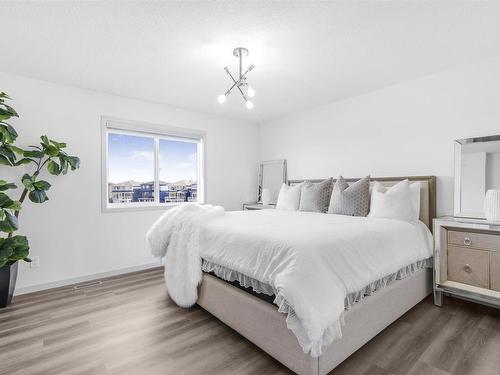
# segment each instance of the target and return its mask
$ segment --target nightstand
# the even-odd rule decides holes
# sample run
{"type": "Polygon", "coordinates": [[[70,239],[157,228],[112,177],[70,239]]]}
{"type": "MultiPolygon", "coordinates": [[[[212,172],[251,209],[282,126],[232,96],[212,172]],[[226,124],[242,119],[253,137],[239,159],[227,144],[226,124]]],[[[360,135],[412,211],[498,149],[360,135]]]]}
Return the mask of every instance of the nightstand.
{"type": "Polygon", "coordinates": [[[481,219],[471,219],[452,217],[434,219],[434,301],[436,305],[442,306],[443,300],[443,295],[456,297],[500,308],[500,223],[489,222],[481,219]]]}
{"type": "Polygon", "coordinates": [[[243,206],[243,210],[256,210],[271,209],[275,209],[276,206],[274,205],[265,205],[258,203],[244,203],[243,206]]]}

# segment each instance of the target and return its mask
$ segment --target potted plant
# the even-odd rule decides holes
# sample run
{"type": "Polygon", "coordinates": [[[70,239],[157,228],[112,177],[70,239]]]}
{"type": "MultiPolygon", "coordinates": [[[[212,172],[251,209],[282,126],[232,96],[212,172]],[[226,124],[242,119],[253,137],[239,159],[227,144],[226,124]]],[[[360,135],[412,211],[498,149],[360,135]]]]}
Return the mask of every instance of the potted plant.
{"type": "Polygon", "coordinates": [[[48,200],[46,192],[50,189],[51,183],[37,178],[45,168],[52,175],[66,174],[70,170],[76,170],[81,163],[78,157],[68,155],[64,150],[67,144],[51,140],[46,135],[41,136],[41,142],[37,145],[33,145],[25,150],[14,145],[18,135],[16,131],[7,121],[13,117],[19,117],[16,111],[5,102],[10,99],[4,92],[0,92],[0,165],[12,167],[28,164],[33,166],[33,173],[26,173],[21,177],[22,191],[19,200],[12,199],[7,190],[16,189],[18,185],[0,179],[0,307],[6,307],[11,301],[17,277],[18,260],[23,260],[29,262],[29,244],[26,236],[13,234],[19,229],[18,216],[26,197],[34,203],[42,203],[48,200]]]}

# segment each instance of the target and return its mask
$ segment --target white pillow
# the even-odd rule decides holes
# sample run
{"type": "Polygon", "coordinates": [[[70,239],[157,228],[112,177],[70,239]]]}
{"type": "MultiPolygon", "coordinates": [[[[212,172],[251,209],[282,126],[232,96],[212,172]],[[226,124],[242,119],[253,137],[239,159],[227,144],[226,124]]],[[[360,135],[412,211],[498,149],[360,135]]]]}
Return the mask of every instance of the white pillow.
{"type": "Polygon", "coordinates": [[[299,208],[301,192],[301,189],[304,184],[305,183],[301,183],[293,186],[289,186],[284,183],[281,187],[276,205],[276,209],[285,210],[298,210],[299,208]]]}
{"type": "Polygon", "coordinates": [[[372,190],[369,217],[377,217],[395,219],[412,223],[416,223],[419,219],[420,203],[420,183],[409,184],[409,180],[404,180],[389,188],[386,188],[378,182],[375,182],[372,190]]]}

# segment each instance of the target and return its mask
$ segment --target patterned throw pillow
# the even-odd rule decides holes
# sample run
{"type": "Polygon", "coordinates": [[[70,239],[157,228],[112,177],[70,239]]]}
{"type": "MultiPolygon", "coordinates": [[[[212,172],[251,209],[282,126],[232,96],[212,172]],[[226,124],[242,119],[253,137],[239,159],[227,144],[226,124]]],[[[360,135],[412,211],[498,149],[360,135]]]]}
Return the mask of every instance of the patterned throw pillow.
{"type": "Polygon", "coordinates": [[[367,176],[357,181],[351,185],[349,185],[342,176],[339,176],[333,187],[332,193],[329,206],[328,213],[353,216],[367,216],[369,211],[370,195],[370,176],[367,176]]]}
{"type": "Polygon", "coordinates": [[[299,209],[301,211],[320,212],[324,213],[327,212],[329,204],[332,191],[333,183],[333,179],[329,178],[319,183],[312,183],[308,181],[302,186],[300,202],[299,209]]]}

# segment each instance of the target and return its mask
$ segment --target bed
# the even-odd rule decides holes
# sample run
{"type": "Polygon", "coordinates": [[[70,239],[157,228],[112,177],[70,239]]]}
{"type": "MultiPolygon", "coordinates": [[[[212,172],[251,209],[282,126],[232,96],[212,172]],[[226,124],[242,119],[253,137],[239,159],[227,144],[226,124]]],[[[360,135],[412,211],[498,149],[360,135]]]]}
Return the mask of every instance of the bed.
{"type": "MultiPolygon", "coordinates": [[[[205,272],[198,291],[198,304],[219,319],[289,368],[299,374],[310,375],[327,374],[368,341],[432,292],[432,267],[420,267],[403,278],[394,280],[367,297],[350,305],[343,315],[342,338],[337,338],[316,357],[304,352],[295,335],[287,326],[287,315],[278,311],[278,307],[259,295],[220,278],[211,273],[205,272]]],[[[420,221],[430,229],[435,216],[436,182],[434,175],[423,177],[406,177],[372,178],[372,181],[378,181],[384,185],[391,186],[404,179],[420,182],[420,221]]],[[[301,180],[293,180],[288,184],[298,184],[301,180]]],[[[211,267],[204,267],[205,271],[209,271],[211,267]]],[[[358,179],[350,179],[351,182],[358,179]]]]}

